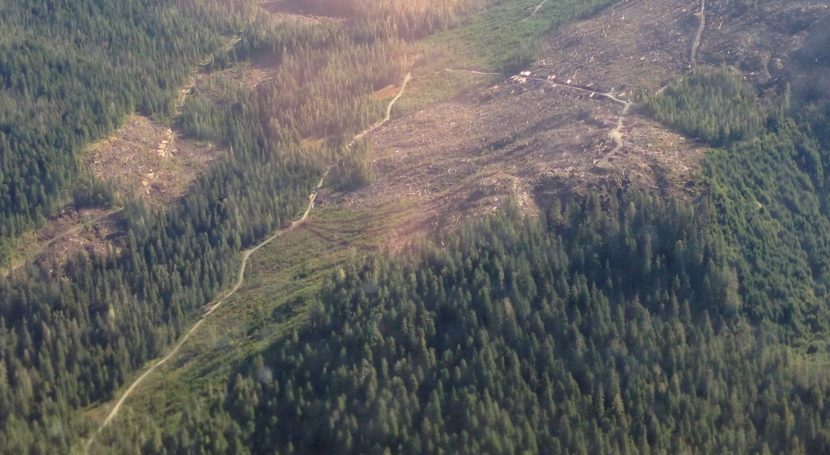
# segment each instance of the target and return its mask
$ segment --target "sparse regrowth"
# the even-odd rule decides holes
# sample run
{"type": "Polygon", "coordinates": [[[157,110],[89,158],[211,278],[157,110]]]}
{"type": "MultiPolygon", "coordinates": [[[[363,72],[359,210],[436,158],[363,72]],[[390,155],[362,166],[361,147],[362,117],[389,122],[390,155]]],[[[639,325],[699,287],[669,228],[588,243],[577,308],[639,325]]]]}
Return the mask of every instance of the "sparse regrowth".
{"type": "Polygon", "coordinates": [[[357,141],[350,149],[345,151],[343,155],[331,170],[331,175],[330,182],[332,187],[339,191],[352,191],[366,186],[372,183],[374,179],[372,164],[371,152],[368,144],[364,141],[357,141]]]}

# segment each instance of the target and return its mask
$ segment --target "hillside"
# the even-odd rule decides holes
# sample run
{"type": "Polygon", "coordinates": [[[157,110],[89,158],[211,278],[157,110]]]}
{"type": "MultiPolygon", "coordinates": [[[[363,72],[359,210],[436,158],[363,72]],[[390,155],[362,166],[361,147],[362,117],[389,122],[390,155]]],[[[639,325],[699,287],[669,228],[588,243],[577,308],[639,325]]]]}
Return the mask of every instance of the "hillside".
{"type": "MultiPolygon", "coordinates": [[[[0,285],[0,453],[830,453],[827,367],[830,347],[830,210],[825,169],[830,163],[830,91],[827,84],[830,8],[821,1],[665,0],[658,1],[418,0],[399,8],[365,0],[241,1],[221,7],[175,2],[163,13],[138,0],[123,8],[166,31],[178,26],[185,44],[210,34],[210,45],[192,49],[182,44],[141,56],[139,49],[92,51],[96,30],[74,41],[66,61],[121,62],[136,71],[121,76],[154,102],[116,103],[110,123],[93,122],[68,151],[73,164],[51,169],[68,176],[36,206],[10,209],[6,247],[13,259],[0,285]],[[154,59],[169,62],[159,90],[139,77],[154,59]],[[180,23],[158,19],[172,11],[195,12],[180,23]]],[[[28,99],[17,68],[4,87],[17,105],[49,110],[28,99]]],[[[88,2],[78,11],[119,30],[114,10],[88,2]]],[[[35,11],[19,10],[6,21],[45,23],[35,11]]],[[[23,178],[19,153],[10,157],[7,178],[23,178]]],[[[60,106],[90,91],[86,87],[50,100],[60,106]]],[[[68,24],[40,25],[65,41],[68,24]]],[[[32,118],[17,117],[14,128],[36,131],[32,118]]],[[[47,64],[45,74],[64,74],[47,64]]]]}

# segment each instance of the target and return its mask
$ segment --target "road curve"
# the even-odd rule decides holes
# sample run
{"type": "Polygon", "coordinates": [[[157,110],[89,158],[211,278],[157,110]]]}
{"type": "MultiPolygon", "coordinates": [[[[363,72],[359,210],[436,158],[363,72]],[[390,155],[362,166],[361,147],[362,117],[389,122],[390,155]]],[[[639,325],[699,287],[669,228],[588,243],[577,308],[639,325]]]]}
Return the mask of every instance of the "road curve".
{"type": "Polygon", "coordinates": [[[622,129],[624,125],[624,117],[628,112],[632,104],[631,102],[625,102],[624,106],[618,118],[617,124],[615,128],[610,132],[608,136],[615,142],[615,146],[606,156],[606,158],[613,155],[620,150],[623,146],[624,141],[623,140],[622,129]]]}
{"type": "MultiPolygon", "coordinates": [[[[117,401],[97,430],[89,437],[85,444],[84,452],[88,453],[97,436],[108,426],[117,415],[124,403],[144,380],[178,353],[181,348],[206,320],[211,315],[230,297],[240,289],[244,282],[244,274],[251,255],[276,239],[292,231],[305,222],[314,206],[318,192],[322,186],[328,174],[328,168],[321,177],[314,190],[309,196],[306,209],[302,216],[285,228],[280,230],[255,246],[242,252],[242,259],[235,284],[224,296],[214,302],[202,316],[176,343],[170,351],[162,358],[156,362],[136,379],[132,383],[125,391],[117,401]]],[[[397,95],[392,99],[387,107],[386,116],[380,121],[358,134],[350,144],[350,146],[358,140],[390,120],[393,106],[401,98],[408,83],[411,79],[411,73],[408,73],[397,95]]]]}
{"type": "Polygon", "coordinates": [[[409,82],[411,81],[412,77],[411,73],[407,73],[400,89],[397,95],[391,100],[386,109],[385,117],[366,129],[357,134],[348,145],[347,148],[349,148],[362,138],[387,122],[391,119],[391,112],[393,107],[402,96],[409,82]]]}
{"type": "MultiPolygon", "coordinates": [[[[608,133],[608,137],[612,139],[615,145],[613,149],[606,155],[606,158],[613,155],[623,147],[624,143],[622,134],[622,130],[624,125],[624,118],[627,114],[634,103],[619,98],[610,92],[600,92],[593,90],[589,87],[567,83],[557,82],[552,80],[535,77],[523,77],[523,80],[528,81],[540,82],[548,84],[554,88],[563,88],[589,94],[592,97],[596,96],[605,98],[623,107],[618,118],[615,128],[608,133]]],[[[445,71],[462,72],[484,75],[503,75],[500,73],[487,73],[469,70],[447,68],[445,71]]]]}
{"type": "Polygon", "coordinates": [[[321,178],[314,191],[309,197],[309,201],[306,210],[300,218],[294,221],[287,227],[279,231],[252,248],[243,251],[241,264],[235,284],[225,295],[216,301],[190,329],[186,332],[166,355],[155,363],[132,383],[115,404],[97,430],[88,440],[85,447],[87,453],[96,437],[117,415],[125,401],[132,393],[147,377],[177,354],[184,344],[206,320],[212,314],[230,297],[238,291],[244,282],[244,275],[249,259],[253,253],[277,238],[293,230],[306,220],[315,203],[317,192],[321,187],[328,172],[327,170],[321,178]]]}
{"type": "Polygon", "coordinates": [[[606,154],[604,158],[596,163],[597,165],[620,150],[624,144],[622,133],[625,117],[633,105],[631,101],[622,100],[610,92],[598,92],[586,87],[564,83],[558,83],[547,79],[528,77],[525,80],[532,81],[536,81],[550,84],[554,87],[562,87],[588,94],[605,98],[613,102],[623,106],[618,118],[615,128],[608,133],[608,137],[613,141],[615,145],[613,149],[606,154]]]}

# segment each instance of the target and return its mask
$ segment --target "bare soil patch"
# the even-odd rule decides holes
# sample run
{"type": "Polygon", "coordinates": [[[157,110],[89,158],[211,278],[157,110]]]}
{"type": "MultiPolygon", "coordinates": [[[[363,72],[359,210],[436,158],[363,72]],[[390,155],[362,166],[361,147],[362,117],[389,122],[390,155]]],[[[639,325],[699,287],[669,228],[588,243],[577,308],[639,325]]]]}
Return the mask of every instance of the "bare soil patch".
{"type": "Polygon", "coordinates": [[[619,3],[595,17],[568,25],[553,34],[543,47],[542,57],[533,68],[534,72],[555,75],[561,82],[569,79],[576,84],[583,85],[591,84],[599,91],[628,91],[639,88],[653,92],[683,74],[689,67],[688,56],[699,22],[694,15],[698,7],[697,2],[671,0],[659,1],[632,0],[619,3]]]}
{"type": "MultiPolygon", "coordinates": [[[[672,197],[692,198],[698,195],[695,179],[705,148],[643,116],[632,101],[637,90],[653,92],[689,71],[689,54],[699,23],[695,15],[698,4],[671,0],[664,2],[631,0],[608,9],[596,17],[574,23],[552,34],[542,47],[542,57],[523,74],[492,86],[472,89],[455,98],[400,117],[369,135],[373,152],[374,184],[354,193],[325,195],[334,203],[352,206],[388,219],[387,244],[395,248],[436,229],[458,226],[464,219],[494,211],[510,198],[530,214],[537,214],[546,204],[551,181],[557,182],[557,191],[585,193],[629,187],[639,188],[672,197]]],[[[426,80],[435,75],[419,75],[426,80]]]]}
{"type": "Polygon", "coordinates": [[[323,148],[326,142],[325,138],[308,137],[302,140],[300,145],[304,148],[310,150],[319,150],[323,148]]]}
{"type": "Polygon", "coordinates": [[[398,93],[400,91],[400,87],[394,84],[391,84],[377,91],[372,94],[371,99],[377,101],[381,101],[394,98],[398,93]]]}
{"type": "Polygon", "coordinates": [[[209,74],[202,74],[198,79],[195,90],[217,101],[221,99],[221,90],[225,87],[236,87],[251,91],[255,89],[264,82],[272,78],[278,63],[262,58],[249,62],[244,62],[225,69],[213,72],[209,74]]]}
{"type": "Polygon", "coordinates": [[[318,12],[308,8],[302,1],[290,0],[267,0],[260,3],[262,9],[269,13],[277,20],[289,20],[314,25],[324,23],[341,22],[346,19],[333,15],[322,15],[318,12]]]}
{"type": "Polygon", "coordinates": [[[762,91],[777,83],[780,92],[786,80],[796,85],[801,78],[812,78],[799,63],[798,57],[792,56],[810,39],[811,35],[825,32],[830,22],[830,6],[825,0],[802,0],[797,1],[776,1],[758,2],[755,7],[749,8],[738,2],[710,1],[707,5],[707,27],[703,34],[699,55],[702,60],[712,66],[729,65],[740,69],[748,79],[761,87],[762,91]]]}
{"type": "Polygon", "coordinates": [[[544,86],[520,85],[504,82],[494,87],[479,90],[460,99],[438,104],[394,120],[369,136],[372,144],[375,181],[371,186],[354,193],[327,195],[337,203],[387,215],[391,219],[387,243],[396,247],[437,228],[458,226],[465,218],[495,211],[508,199],[514,200],[530,214],[538,213],[537,186],[551,178],[565,179],[573,191],[586,191],[606,185],[636,186],[679,194],[685,192],[685,183],[693,178],[702,149],[651,121],[631,114],[622,132],[626,139],[622,148],[601,167],[595,165],[616,147],[608,134],[616,125],[621,107],[616,103],[594,99],[584,94],[544,86]],[[400,207],[399,213],[390,215],[381,208],[400,207]]]}
{"type": "MultiPolygon", "coordinates": [[[[31,261],[42,266],[61,265],[78,253],[103,254],[120,250],[120,242],[125,236],[119,217],[120,211],[116,209],[88,208],[77,210],[73,208],[66,208],[38,229],[24,236],[16,258],[11,265],[12,271],[31,261]]],[[[2,269],[3,273],[10,271],[2,269]]]]}
{"type": "Polygon", "coordinates": [[[64,264],[69,259],[82,252],[100,256],[119,252],[121,248],[121,241],[127,236],[119,221],[119,214],[103,209],[85,209],[80,211],[68,210],[53,222],[48,223],[38,235],[42,249],[37,256],[35,262],[40,264],[51,263],[64,264]]]}
{"type": "Polygon", "coordinates": [[[82,158],[83,164],[89,167],[97,178],[114,184],[118,192],[124,195],[137,195],[154,205],[161,206],[171,202],[185,193],[198,176],[219,153],[214,146],[195,142],[185,139],[174,133],[169,127],[159,124],[139,115],[132,115],[117,132],[108,138],[93,145],[82,158]]]}

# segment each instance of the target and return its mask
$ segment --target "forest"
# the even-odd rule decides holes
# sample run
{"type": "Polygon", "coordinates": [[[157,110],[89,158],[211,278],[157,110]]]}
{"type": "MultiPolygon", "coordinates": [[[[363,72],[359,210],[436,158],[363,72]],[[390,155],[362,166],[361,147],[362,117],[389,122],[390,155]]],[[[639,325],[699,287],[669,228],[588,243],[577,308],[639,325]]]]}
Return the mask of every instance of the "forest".
{"type": "MultiPolygon", "coordinates": [[[[178,87],[200,61],[217,68],[266,54],[280,64],[274,79],[252,90],[197,91],[184,106],[182,115],[172,120],[187,134],[219,143],[230,152],[200,177],[186,196],[163,211],[152,209],[136,198],[123,200],[122,227],[129,234],[116,254],[81,254],[64,263],[29,265],[0,278],[0,441],[1,453],[67,453],[91,424],[77,411],[110,398],[131,373],[164,351],[237,272],[238,252],[292,221],[304,209],[307,197],[325,169],[345,147],[346,138],[382,117],[382,106],[367,95],[402,78],[403,68],[394,29],[357,22],[346,27],[313,28],[249,18],[251,3],[174,2],[166,6],[144,1],[114,3],[89,1],[69,5],[43,4],[44,10],[11,5],[3,20],[20,30],[30,21],[43,29],[42,37],[29,32],[3,38],[3,44],[20,52],[3,52],[4,96],[17,96],[15,103],[4,103],[2,142],[4,166],[2,239],[7,241],[22,230],[41,222],[91,177],[80,175],[75,155],[87,143],[113,130],[131,110],[163,119],[172,116],[178,87]],[[327,139],[323,149],[311,153],[299,143],[311,135],[327,139]],[[227,54],[216,54],[224,36],[238,33],[241,39],[227,54]],[[38,119],[43,119],[43,129],[27,127],[38,119]],[[66,41],[68,49],[59,53],[55,44],[66,41]],[[100,95],[124,97],[105,101],[95,99],[100,95]],[[146,24],[147,29],[134,29],[132,22],[146,24]],[[26,142],[13,135],[25,130],[26,142]]],[[[363,164],[342,157],[340,168],[344,163],[363,164]]]]}
{"type": "MultiPolygon", "coordinates": [[[[827,198],[823,169],[829,158],[827,105],[815,104],[808,109],[756,111],[749,115],[764,119],[754,137],[711,150],[702,163],[708,194],[697,202],[669,199],[636,190],[616,190],[606,197],[561,195],[550,200],[541,219],[527,217],[510,204],[500,213],[414,246],[404,253],[359,257],[334,271],[322,289],[305,303],[311,308],[310,322],[254,356],[205,396],[193,397],[188,408],[169,417],[173,431],[144,418],[130,431],[108,435],[108,445],[126,453],[569,453],[824,453],[830,450],[830,422],[826,399],[830,383],[823,372],[828,353],[826,292],[827,198]]],[[[698,88],[694,82],[666,92],[666,97],[684,97],[684,90],[735,94],[734,86],[698,88]]],[[[730,104],[721,110],[726,125],[747,112],[730,104]]],[[[683,111],[678,129],[697,124],[699,117],[683,111]]],[[[742,105],[743,99],[719,98],[720,103],[742,105]]]]}
{"type": "Polygon", "coordinates": [[[769,109],[760,108],[751,89],[731,75],[717,72],[689,77],[647,103],[652,116],[713,146],[702,165],[708,193],[697,203],[664,199],[636,191],[618,190],[606,198],[567,196],[552,200],[542,220],[526,219],[514,208],[412,248],[408,254],[361,258],[336,271],[311,302],[311,323],[251,359],[208,396],[194,398],[192,407],[172,417],[177,431],[168,431],[143,420],[142,433],[110,436],[112,445],[127,452],[139,441],[142,453],[257,453],[276,449],[280,453],[678,453],[683,451],[745,453],[823,453],[830,450],[830,425],[825,397],[830,385],[822,371],[828,352],[827,266],[828,216],[825,169],[829,159],[828,104],[806,102],[769,109]]]}
{"type": "MultiPolygon", "coordinates": [[[[828,307],[830,212],[826,167],[830,165],[830,104],[804,98],[775,108],[761,107],[752,90],[732,74],[716,71],[687,77],[645,103],[648,115],[711,146],[700,175],[707,189],[698,201],[671,200],[636,190],[615,190],[606,196],[565,194],[546,201],[540,218],[527,218],[514,206],[412,246],[402,254],[384,253],[354,258],[330,276],[321,290],[302,303],[310,308],[310,322],[248,360],[208,394],[160,421],[142,419],[107,437],[106,447],[121,453],[682,453],[830,453],[830,410],[827,406],[828,307]]],[[[0,453],[66,453],[93,429],[80,410],[111,398],[146,362],[161,355],[236,275],[240,252],[297,217],[325,169],[330,169],[334,188],[345,192],[372,182],[371,151],[363,141],[347,150],[348,139],[382,116],[383,106],[368,95],[401,79],[407,67],[402,50],[407,41],[463,23],[484,3],[474,0],[408,2],[394,13],[365,1],[315,0],[304,7],[347,15],[345,26],[274,23],[252,16],[251,2],[85,0],[1,5],[0,20],[9,32],[0,35],[0,151],[0,258],[5,241],[41,223],[65,204],[83,204],[82,188],[99,184],[79,168],[77,156],[85,145],[108,134],[132,111],[171,122],[192,138],[213,141],[228,149],[183,198],[161,212],[127,198],[121,222],[128,236],[116,255],[80,254],[64,264],[29,265],[0,279],[0,453]],[[175,92],[196,65],[214,71],[266,56],[278,66],[272,78],[251,90],[224,83],[198,87],[175,119],[175,92]],[[241,39],[228,53],[217,53],[231,35],[241,39]],[[302,141],[322,138],[322,148],[310,151],[302,141]]],[[[528,49],[517,48],[506,62],[524,60],[528,49]]]]}
{"type": "Polygon", "coordinates": [[[122,123],[126,115],[136,111],[149,116],[168,117],[173,113],[176,90],[195,65],[218,48],[223,37],[237,29],[246,13],[241,1],[180,1],[163,3],[132,0],[124,1],[39,2],[35,4],[5,1],[0,9],[3,30],[0,45],[0,147],[3,151],[0,180],[0,260],[5,254],[5,241],[42,222],[70,200],[75,184],[91,177],[83,175],[75,158],[86,144],[109,133],[122,123]]]}
{"type": "Polygon", "coordinates": [[[666,92],[663,96],[651,96],[647,99],[646,108],[652,116],[664,123],[676,128],[691,136],[716,146],[724,146],[736,141],[748,138],[760,131],[762,119],[755,106],[756,97],[754,91],[742,81],[739,75],[720,70],[710,73],[695,74],[667,87],[666,92]]]}
{"type": "Polygon", "coordinates": [[[678,453],[686,451],[744,453],[823,453],[830,449],[830,428],[825,398],[830,384],[819,368],[741,313],[737,276],[722,251],[725,246],[706,234],[707,214],[640,193],[619,192],[607,200],[555,201],[542,220],[525,219],[515,207],[429,244],[415,246],[406,256],[365,258],[338,269],[312,303],[311,323],[253,358],[220,389],[198,399],[175,419],[175,431],[144,421],[140,434],[112,436],[114,447],[129,454],[139,441],[141,453],[568,453],[678,453]]]}

